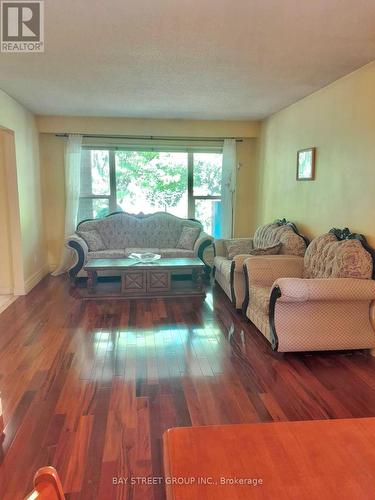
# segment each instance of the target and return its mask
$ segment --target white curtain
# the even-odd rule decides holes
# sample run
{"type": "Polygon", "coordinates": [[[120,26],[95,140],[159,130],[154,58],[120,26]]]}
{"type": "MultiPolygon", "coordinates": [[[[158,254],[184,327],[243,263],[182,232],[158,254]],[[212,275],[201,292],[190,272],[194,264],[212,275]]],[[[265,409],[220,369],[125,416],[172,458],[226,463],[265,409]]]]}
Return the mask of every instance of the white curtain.
{"type": "MultiPolygon", "coordinates": [[[[82,143],[82,136],[77,134],[70,134],[68,138],[65,151],[65,196],[66,200],[65,209],[65,230],[64,241],[75,232],[77,222],[79,204],[80,188],[81,151],[82,143]]],[[[59,267],[51,274],[55,276],[62,274],[68,270],[72,261],[72,251],[63,245],[59,267]]]]}
{"type": "Polygon", "coordinates": [[[221,213],[222,211],[221,220],[221,234],[222,238],[233,238],[234,205],[236,186],[237,154],[236,156],[236,139],[225,139],[223,149],[222,181],[221,194],[221,213]]]}

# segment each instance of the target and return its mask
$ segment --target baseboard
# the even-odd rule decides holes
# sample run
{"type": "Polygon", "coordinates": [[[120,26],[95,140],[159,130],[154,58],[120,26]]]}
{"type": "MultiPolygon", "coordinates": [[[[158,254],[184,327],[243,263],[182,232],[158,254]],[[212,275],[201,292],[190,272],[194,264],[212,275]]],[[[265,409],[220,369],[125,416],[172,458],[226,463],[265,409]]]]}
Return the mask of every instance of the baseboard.
{"type": "Polygon", "coordinates": [[[49,263],[48,266],[48,272],[51,273],[55,271],[57,269],[58,265],[59,264],[53,263],[49,263]]]}
{"type": "Polygon", "coordinates": [[[49,272],[49,266],[46,264],[39,270],[26,280],[25,285],[23,288],[17,289],[14,290],[14,295],[25,295],[29,293],[49,272]]]}
{"type": "Polygon", "coordinates": [[[0,306],[0,314],[16,300],[17,300],[17,297],[13,296],[11,296],[6,302],[1,305],[0,306]]]}
{"type": "Polygon", "coordinates": [[[14,291],[13,288],[0,287],[0,295],[13,295],[14,291]]]}

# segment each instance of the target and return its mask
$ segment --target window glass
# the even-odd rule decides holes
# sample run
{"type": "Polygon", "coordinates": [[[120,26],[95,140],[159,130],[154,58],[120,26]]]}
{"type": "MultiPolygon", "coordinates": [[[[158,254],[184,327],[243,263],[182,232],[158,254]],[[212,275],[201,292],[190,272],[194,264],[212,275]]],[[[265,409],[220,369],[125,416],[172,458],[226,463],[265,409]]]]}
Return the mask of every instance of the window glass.
{"type": "Polygon", "coordinates": [[[195,218],[201,222],[203,226],[204,231],[216,238],[221,238],[221,200],[217,199],[195,199],[195,218]]]}
{"type": "Polygon", "coordinates": [[[173,152],[82,149],[81,194],[79,208],[79,220],[103,217],[111,211],[125,211],[131,213],[151,213],[159,211],[165,211],[182,218],[193,217],[201,221],[206,231],[216,237],[220,237],[221,211],[220,196],[221,192],[222,153],[189,152],[173,152]],[[193,183],[189,185],[189,177],[193,183]]]}
{"type": "Polygon", "coordinates": [[[103,198],[81,198],[79,205],[79,218],[78,216],[79,221],[95,218],[101,218],[109,214],[109,199],[103,198]]]}
{"type": "Polygon", "coordinates": [[[110,195],[110,185],[109,162],[109,152],[106,150],[82,150],[81,171],[81,195],[110,195]]]}
{"type": "Polygon", "coordinates": [[[188,199],[188,182],[187,153],[137,151],[116,151],[116,183],[117,205],[124,211],[135,213],[152,213],[158,211],[165,211],[181,217],[187,217],[188,199]]]}
{"type": "Polygon", "coordinates": [[[221,192],[222,157],[222,154],[210,153],[194,153],[193,194],[195,196],[220,196],[221,192]]]}

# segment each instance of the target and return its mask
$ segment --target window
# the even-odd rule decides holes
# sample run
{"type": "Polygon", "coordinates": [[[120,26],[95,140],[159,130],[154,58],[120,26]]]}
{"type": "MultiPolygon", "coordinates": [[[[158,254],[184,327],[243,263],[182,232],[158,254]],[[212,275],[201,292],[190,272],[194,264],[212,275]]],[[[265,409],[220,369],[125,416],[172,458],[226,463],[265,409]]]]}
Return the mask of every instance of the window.
{"type": "Polygon", "coordinates": [[[157,211],[165,211],[183,218],[195,218],[203,224],[205,231],[216,237],[220,237],[221,205],[221,187],[222,153],[216,152],[187,151],[181,152],[119,149],[104,149],[84,148],[82,152],[81,181],[81,190],[79,210],[79,220],[99,218],[116,211],[125,211],[131,213],[151,213],[157,211]]]}
{"type": "Polygon", "coordinates": [[[192,196],[194,200],[194,217],[202,223],[206,232],[216,237],[220,237],[221,233],[221,183],[222,161],[222,154],[214,153],[193,153],[193,191],[192,196]]]}

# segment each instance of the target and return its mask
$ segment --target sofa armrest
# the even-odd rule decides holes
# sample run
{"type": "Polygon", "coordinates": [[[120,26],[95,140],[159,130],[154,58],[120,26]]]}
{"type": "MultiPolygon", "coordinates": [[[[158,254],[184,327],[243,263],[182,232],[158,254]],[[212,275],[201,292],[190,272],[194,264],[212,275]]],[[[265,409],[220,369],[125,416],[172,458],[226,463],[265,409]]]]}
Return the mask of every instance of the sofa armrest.
{"type": "Polygon", "coordinates": [[[354,278],[320,278],[310,279],[282,278],[275,281],[273,288],[278,287],[280,293],[279,302],[300,302],[323,301],[371,301],[375,300],[375,281],[371,280],[354,278]]]}
{"type": "Polygon", "coordinates": [[[288,255],[272,255],[268,256],[251,256],[245,260],[244,265],[245,270],[248,277],[249,284],[254,285],[267,286],[271,287],[274,282],[279,278],[286,277],[301,278],[303,274],[303,257],[292,256],[288,255]]]}
{"type": "Polygon", "coordinates": [[[225,240],[223,239],[215,239],[213,243],[214,247],[214,255],[220,257],[227,257],[227,254],[225,246],[225,240]]]}
{"type": "Polygon", "coordinates": [[[69,249],[73,250],[74,260],[73,264],[68,271],[70,278],[74,279],[87,261],[89,249],[87,244],[84,239],[80,237],[75,233],[66,239],[65,244],[69,249]]]}
{"type": "Polygon", "coordinates": [[[233,259],[234,265],[234,271],[237,272],[243,273],[244,269],[244,265],[245,261],[251,257],[253,257],[251,255],[247,254],[238,254],[240,255],[236,255],[233,259]]]}
{"type": "Polygon", "coordinates": [[[204,259],[204,253],[207,248],[211,246],[212,246],[214,240],[213,237],[203,231],[202,231],[196,241],[193,249],[196,256],[202,260],[206,265],[206,266],[208,272],[211,268],[210,267],[204,259]]]}
{"type": "Polygon", "coordinates": [[[227,257],[227,251],[225,243],[228,241],[230,241],[234,243],[237,242],[245,241],[250,243],[253,248],[253,240],[250,236],[249,238],[242,238],[220,239],[215,239],[214,242],[215,256],[227,257]]]}
{"type": "Polygon", "coordinates": [[[199,235],[194,245],[194,250],[195,254],[199,256],[199,252],[202,247],[203,244],[205,248],[212,244],[214,240],[213,237],[203,231],[199,234],[199,235]]]}

